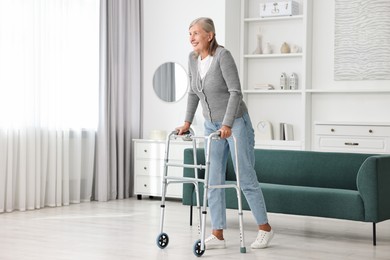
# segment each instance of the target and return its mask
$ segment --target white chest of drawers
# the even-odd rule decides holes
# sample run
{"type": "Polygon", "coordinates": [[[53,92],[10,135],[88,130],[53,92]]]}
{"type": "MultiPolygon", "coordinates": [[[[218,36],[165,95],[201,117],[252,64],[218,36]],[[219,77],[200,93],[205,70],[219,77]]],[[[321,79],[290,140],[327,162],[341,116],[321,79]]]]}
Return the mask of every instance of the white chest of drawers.
{"type": "Polygon", "coordinates": [[[361,123],[339,122],[314,122],[314,134],[315,138],[314,143],[314,149],[320,151],[336,151],[345,152],[368,153],[378,153],[376,154],[390,153],[390,123],[361,123]]]}
{"type": "MultiPolygon", "coordinates": [[[[138,199],[142,199],[142,195],[153,196],[161,196],[162,178],[164,171],[164,163],[165,149],[166,145],[165,141],[161,141],[141,139],[133,139],[134,147],[134,193],[137,195],[138,199]]],[[[169,162],[183,164],[183,157],[184,149],[192,147],[192,142],[171,141],[169,157],[169,162]]],[[[166,197],[177,198],[182,198],[182,184],[173,184],[168,186],[167,190],[166,197]]],[[[168,172],[169,176],[174,176],[183,177],[183,168],[177,167],[169,167],[168,172]]]]}

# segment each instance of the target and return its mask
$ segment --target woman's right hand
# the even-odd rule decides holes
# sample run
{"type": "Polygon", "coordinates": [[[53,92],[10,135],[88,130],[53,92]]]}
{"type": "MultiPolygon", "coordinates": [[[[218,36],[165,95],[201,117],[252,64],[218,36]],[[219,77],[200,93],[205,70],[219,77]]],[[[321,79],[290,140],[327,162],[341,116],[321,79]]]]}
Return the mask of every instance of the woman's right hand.
{"type": "Polygon", "coordinates": [[[187,132],[189,131],[191,124],[192,123],[186,122],[185,122],[183,126],[177,127],[175,129],[178,133],[178,135],[182,135],[187,132]]]}

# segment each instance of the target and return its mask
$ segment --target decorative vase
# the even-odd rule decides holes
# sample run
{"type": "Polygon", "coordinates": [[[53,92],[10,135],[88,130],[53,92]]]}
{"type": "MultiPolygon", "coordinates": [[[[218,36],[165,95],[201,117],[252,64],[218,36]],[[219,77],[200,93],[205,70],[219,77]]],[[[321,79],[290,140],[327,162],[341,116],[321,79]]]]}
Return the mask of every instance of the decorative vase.
{"type": "Polygon", "coordinates": [[[254,50],[252,54],[262,54],[261,41],[262,38],[260,34],[258,34],[257,37],[257,46],[255,50],[254,50]]]}
{"type": "Polygon", "coordinates": [[[268,42],[267,42],[264,48],[264,49],[263,53],[266,54],[271,54],[272,52],[272,48],[270,43],[268,42]]]}
{"type": "Polygon", "coordinates": [[[290,46],[285,42],[284,42],[281,47],[281,53],[290,53],[291,49],[290,51],[290,46]]]}

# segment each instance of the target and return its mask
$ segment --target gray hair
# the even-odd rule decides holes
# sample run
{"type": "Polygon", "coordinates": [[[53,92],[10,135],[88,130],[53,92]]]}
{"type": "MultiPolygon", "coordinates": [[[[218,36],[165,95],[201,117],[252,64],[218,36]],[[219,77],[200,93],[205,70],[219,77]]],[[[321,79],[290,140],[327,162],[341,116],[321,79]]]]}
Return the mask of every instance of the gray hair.
{"type": "MultiPolygon", "coordinates": [[[[201,17],[192,21],[189,27],[189,29],[196,24],[199,24],[202,28],[202,29],[208,33],[212,32],[213,34],[213,36],[210,42],[209,49],[209,55],[212,56],[214,55],[218,46],[220,46],[217,42],[216,37],[215,28],[213,20],[209,18],[205,17],[201,17]]],[[[197,57],[200,54],[196,54],[197,57]]]]}

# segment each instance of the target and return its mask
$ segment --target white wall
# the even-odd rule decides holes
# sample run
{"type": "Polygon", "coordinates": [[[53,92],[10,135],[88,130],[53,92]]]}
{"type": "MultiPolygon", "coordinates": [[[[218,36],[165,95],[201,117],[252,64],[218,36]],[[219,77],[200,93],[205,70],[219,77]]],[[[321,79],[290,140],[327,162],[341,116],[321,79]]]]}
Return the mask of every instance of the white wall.
{"type": "MultiPolygon", "coordinates": [[[[143,91],[143,138],[148,138],[151,130],[164,130],[168,132],[172,131],[176,127],[183,124],[186,106],[186,102],[187,96],[180,100],[174,103],[168,103],[160,100],[154,93],[152,83],[154,72],[159,65],[165,62],[176,62],[182,65],[187,72],[188,55],[192,50],[189,40],[188,27],[192,20],[202,16],[213,18],[216,28],[217,39],[220,44],[225,45],[226,0],[220,0],[144,0],[143,3],[143,13],[144,17],[143,24],[143,91]]],[[[200,113],[197,114],[197,123],[202,124],[203,120],[200,113]]],[[[238,2],[237,0],[229,0],[238,2]]],[[[239,16],[239,9],[237,13],[239,16]]]]}
{"type": "MultiPolygon", "coordinates": [[[[390,84],[390,80],[339,81],[335,81],[333,76],[334,66],[334,29],[335,7],[335,1],[313,0],[313,34],[312,89],[346,89],[350,90],[369,89],[389,89],[390,84]]],[[[335,121],[370,122],[390,122],[390,93],[346,93],[342,94],[336,93],[326,94],[322,93],[320,94],[312,94],[312,121],[335,121]]]]}
{"type": "Polygon", "coordinates": [[[314,89],[333,88],[339,89],[340,88],[346,88],[357,89],[373,87],[374,88],[385,88],[390,86],[390,80],[384,80],[344,81],[335,81],[333,76],[334,66],[334,30],[335,8],[335,1],[313,0],[313,43],[312,80],[314,89]]]}

